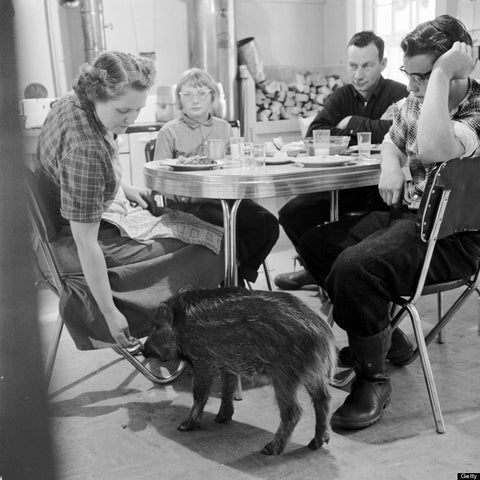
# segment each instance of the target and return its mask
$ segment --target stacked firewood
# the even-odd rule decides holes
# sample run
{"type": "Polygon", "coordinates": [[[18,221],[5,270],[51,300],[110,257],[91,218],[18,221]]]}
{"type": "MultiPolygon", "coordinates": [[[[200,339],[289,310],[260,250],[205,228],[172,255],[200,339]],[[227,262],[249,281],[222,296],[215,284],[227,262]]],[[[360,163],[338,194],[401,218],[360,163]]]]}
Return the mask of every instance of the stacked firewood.
{"type": "Polygon", "coordinates": [[[337,88],[343,85],[339,75],[334,75],[326,76],[322,74],[313,74],[308,72],[304,74],[295,74],[295,81],[288,83],[283,81],[267,80],[256,85],[256,101],[257,121],[267,121],[289,119],[299,117],[308,117],[316,114],[323,106],[327,97],[337,88]]]}

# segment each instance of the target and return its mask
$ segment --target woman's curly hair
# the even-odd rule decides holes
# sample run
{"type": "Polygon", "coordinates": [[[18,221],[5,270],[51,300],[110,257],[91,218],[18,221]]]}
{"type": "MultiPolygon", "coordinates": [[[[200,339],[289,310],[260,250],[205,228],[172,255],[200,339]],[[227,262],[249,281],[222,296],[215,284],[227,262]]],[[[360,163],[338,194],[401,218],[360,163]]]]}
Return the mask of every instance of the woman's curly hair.
{"type": "Polygon", "coordinates": [[[73,88],[82,102],[90,103],[106,101],[117,97],[125,93],[127,88],[141,91],[149,89],[153,85],[155,78],[155,68],[152,60],[144,57],[137,57],[131,54],[114,51],[101,53],[95,60],[93,65],[85,64],[81,66],[79,76],[74,83],[73,88]]]}
{"type": "Polygon", "coordinates": [[[463,42],[472,46],[472,39],[465,26],[461,21],[449,15],[441,15],[433,20],[421,23],[411,32],[406,35],[402,40],[400,45],[406,57],[410,57],[423,54],[428,55],[432,55],[436,59],[451,48],[453,44],[457,41],[463,42]]]}

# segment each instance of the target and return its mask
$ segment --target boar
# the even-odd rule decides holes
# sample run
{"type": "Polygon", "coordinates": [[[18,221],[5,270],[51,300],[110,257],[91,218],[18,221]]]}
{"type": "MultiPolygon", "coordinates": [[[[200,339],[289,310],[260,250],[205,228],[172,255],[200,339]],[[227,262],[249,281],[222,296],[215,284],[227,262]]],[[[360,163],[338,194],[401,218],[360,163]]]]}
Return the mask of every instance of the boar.
{"type": "Polygon", "coordinates": [[[330,402],[329,379],[334,369],[336,357],[331,329],[323,320],[300,300],[294,296],[284,292],[250,291],[239,287],[185,291],[160,305],[154,327],[144,344],[144,354],[165,361],[182,358],[191,365],[193,373],[193,393],[194,403],[189,417],[178,427],[182,432],[200,428],[203,409],[208,399],[213,380],[220,374],[222,378],[221,405],[215,421],[221,423],[230,421],[234,412],[233,399],[237,375],[251,379],[255,377],[269,381],[273,386],[280,413],[281,421],[272,441],[263,448],[262,453],[269,455],[282,453],[289,438],[301,415],[301,408],[297,399],[297,390],[302,383],[311,397],[316,417],[315,434],[308,446],[313,450],[321,447],[323,443],[329,441],[328,427],[330,402]]]}

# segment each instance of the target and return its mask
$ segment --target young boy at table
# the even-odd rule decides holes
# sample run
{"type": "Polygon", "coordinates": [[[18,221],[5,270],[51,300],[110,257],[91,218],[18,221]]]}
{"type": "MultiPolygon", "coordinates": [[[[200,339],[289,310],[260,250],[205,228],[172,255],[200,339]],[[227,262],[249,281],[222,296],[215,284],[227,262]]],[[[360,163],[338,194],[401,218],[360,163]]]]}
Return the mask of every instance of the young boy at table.
{"type": "MultiPolygon", "coordinates": [[[[300,240],[299,250],[308,270],[319,284],[326,289],[333,305],[333,316],[336,323],[347,332],[350,352],[354,361],[356,377],[344,402],[332,416],[332,426],[349,429],[364,428],[379,420],[390,398],[392,390],[385,366],[392,335],[389,319],[389,306],[392,298],[410,293],[414,289],[415,275],[425,256],[426,246],[416,233],[416,214],[428,176],[436,162],[443,162],[456,157],[470,157],[480,154],[480,84],[468,76],[476,62],[472,47],[472,39],[460,21],[448,15],[443,15],[433,20],[420,24],[402,40],[401,45],[404,54],[402,71],[407,75],[410,94],[395,118],[382,146],[382,159],[379,192],[384,202],[390,207],[397,206],[394,216],[389,212],[372,212],[360,219],[350,218],[308,230],[300,240]],[[411,180],[404,176],[405,165],[410,172],[411,180]]],[[[438,241],[432,259],[427,283],[466,277],[474,272],[480,253],[480,234],[472,232],[456,234],[438,241]]]]}
{"type": "MultiPolygon", "coordinates": [[[[169,122],[160,129],[157,139],[154,156],[155,160],[176,158],[180,156],[208,155],[208,139],[224,139],[226,146],[232,136],[231,125],[226,121],[213,115],[213,111],[219,96],[218,86],[208,73],[198,68],[193,68],[184,72],[176,88],[177,107],[182,111],[180,117],[169,122]]],[[[275,216],[252,200],[246,199],[240,203],[237,214],[237,235],[239,270],[239,281],[245,280],[255,283],[259,268],[277,241],[279,234],[279,224],[275,216]]],[[[204,220],[217,225],[223,225],[223,214],[220,202],[195,198],[176,197],[168,200],[168,206],[190,213],[204,220]]]]}

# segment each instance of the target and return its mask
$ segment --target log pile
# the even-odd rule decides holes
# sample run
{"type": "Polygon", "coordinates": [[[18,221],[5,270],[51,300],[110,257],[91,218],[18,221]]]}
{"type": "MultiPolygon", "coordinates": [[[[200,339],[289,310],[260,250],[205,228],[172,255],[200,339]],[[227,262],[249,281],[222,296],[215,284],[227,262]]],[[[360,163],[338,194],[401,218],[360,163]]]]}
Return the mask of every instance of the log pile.
{"type": "Polygon", "coordinates": [[[256,85],[256,101],[257,121],[268,121],[288,119],[299,117],[308,117],[316,114],[323,106],[327,97],[337,88],[343,85],[339,75],[334,75],[326,76],[322,74],[313,74],[308,72],[304,74],[295,74],[295,81],[288,83],[283,81],[267,80],[256,85]]]}

